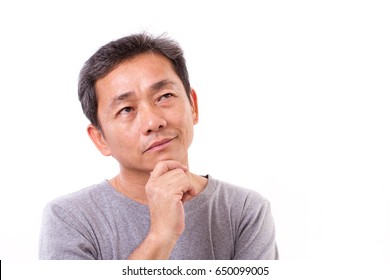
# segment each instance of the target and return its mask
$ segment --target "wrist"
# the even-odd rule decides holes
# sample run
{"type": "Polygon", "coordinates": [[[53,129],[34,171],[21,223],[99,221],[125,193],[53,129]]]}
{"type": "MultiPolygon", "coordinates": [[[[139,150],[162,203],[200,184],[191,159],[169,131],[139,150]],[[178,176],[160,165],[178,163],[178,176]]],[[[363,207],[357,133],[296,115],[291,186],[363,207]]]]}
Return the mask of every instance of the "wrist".
{"type": "Polygon", "coordinates": [[[171,247],[173,248],[176,244],[177,240],[181,236],[176,234],[162,230],[155,230],[151,229],[148,234],[147,237],[151,242],[157,246],[167,247],[171,247]]]}
{"type": "Polygon", "coordinates": [[[134,260],[146,260],[144,259],[153,260],[168,260],[174,247],[176,243],[177,239],[168,238],[167,236],[162,235],[159,233],[150,231],[144,240],[141,244],[127,259],[134,260]]]}

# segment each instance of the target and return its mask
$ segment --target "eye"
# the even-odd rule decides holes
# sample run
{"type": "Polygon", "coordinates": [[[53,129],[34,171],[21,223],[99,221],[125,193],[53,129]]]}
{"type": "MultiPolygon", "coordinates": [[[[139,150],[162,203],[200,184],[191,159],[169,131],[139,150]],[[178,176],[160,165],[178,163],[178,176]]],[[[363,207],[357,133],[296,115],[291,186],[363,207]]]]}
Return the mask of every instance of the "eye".
{"type": "Polygon", "coordinates": [[[135,110],[131,107],[125,107],[121,109],[118,113],[118,115],[122,115],[131,113],[131,112],[135,110]]]}
{"type": "Polygon", "coordinates": [[[158,101],[162,101],[170,98],[174,96],[172,93],[167,93],[159,97],[158,101]]]}

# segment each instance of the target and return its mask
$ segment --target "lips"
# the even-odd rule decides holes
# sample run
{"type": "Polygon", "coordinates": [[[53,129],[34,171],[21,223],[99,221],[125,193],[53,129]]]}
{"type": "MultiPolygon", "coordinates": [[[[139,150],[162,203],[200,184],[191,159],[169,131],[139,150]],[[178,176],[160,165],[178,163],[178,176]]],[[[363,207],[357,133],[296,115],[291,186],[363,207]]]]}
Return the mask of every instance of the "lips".
{"type": "Polygon", "coordinates": [[[149,146],[148,147],[144,152],[145,153],[149,151],[157,151],[166,147],[171,141],[175,139],[176,138],[167,138],[165,139],[164,139],[154,142],[149,146]]]}

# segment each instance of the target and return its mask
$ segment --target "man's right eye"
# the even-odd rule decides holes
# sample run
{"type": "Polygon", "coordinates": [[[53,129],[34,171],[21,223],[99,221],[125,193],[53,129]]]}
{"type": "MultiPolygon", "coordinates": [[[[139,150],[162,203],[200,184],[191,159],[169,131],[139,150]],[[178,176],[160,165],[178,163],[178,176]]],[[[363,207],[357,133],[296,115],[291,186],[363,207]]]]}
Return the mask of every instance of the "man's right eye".
{"type": "Polygon", "coordinates": [[[120,113],[121,115],[130,113],[135,110],[131,107],[125,107],[119,111],[119,115],[120,113]]]}

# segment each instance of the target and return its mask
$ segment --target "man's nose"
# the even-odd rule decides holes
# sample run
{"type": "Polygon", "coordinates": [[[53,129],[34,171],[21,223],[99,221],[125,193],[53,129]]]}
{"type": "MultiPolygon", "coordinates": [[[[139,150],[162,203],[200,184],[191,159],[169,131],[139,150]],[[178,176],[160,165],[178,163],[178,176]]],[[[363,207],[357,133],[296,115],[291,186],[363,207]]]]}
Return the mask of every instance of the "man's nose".
{"type": "Polygon", "coordinates": [[[152,132],[156,132],[165,127],[166,127],[167,123],[166,120],[158,108],[153,108],[153,106],[150,106],[143,108],[140,114],[139,113],[141,123],[142,125],[142,132],[145,134],[149,134],[152,132]]]}

